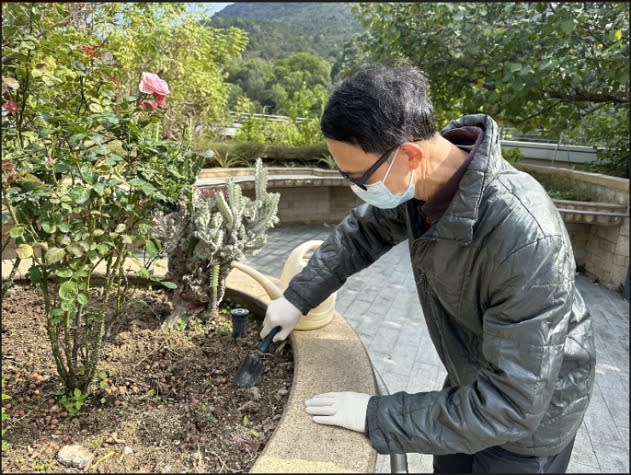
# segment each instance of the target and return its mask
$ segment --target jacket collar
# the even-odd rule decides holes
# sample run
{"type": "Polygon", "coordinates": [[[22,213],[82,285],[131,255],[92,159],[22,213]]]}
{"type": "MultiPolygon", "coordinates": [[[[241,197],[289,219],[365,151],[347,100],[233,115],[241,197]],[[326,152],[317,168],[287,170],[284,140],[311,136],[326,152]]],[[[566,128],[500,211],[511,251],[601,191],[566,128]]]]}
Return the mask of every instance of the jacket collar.
{"type": "Polygon", "coordinates": [[[449,123],[440,133],[444,133],[454,129],[469,126],[480,127],[483,131],[482,140],[459,184],[459,188],[445,212],[439,221],[427,231],[423,237],[429,239],[454,240],[468,245],[472,240],[475,224],[478,219],[480,206],[484,189],[486,185],[499,169],[502,158],[499,143],[499,129],[497,124],[490,116],[483,114],[465,115],[449,123]]]}

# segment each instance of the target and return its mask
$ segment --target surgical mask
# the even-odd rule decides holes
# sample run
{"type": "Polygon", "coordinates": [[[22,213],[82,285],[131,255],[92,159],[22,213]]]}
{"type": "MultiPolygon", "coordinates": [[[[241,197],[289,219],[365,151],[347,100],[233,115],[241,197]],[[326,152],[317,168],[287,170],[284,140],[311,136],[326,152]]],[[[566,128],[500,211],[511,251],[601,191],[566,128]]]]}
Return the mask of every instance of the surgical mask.
{"type": "Polygon", "coordinates": [[[366,190],[356,185],[351,185],[351,190],[362,200],[369,204],[382,209],[389,209],[397,207],[398,205],[411,199],[414,195],[415,190],[414,175],[414,170],[413,170],[407,190],[399,195],[393,194],[387,187],[384,182],[387,178],[394,162],[398,156],[399,148],[397,151],[386,172],[383,179],[377,182],[370,184],[365,184],[366,190]]]}

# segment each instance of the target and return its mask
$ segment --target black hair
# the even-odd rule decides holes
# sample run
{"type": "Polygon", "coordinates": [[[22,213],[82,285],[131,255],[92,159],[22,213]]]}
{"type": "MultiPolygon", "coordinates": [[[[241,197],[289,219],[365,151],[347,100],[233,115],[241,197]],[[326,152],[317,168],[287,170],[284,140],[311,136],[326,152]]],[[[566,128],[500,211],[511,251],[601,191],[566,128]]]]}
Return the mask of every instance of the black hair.
{"type": "Polygon", "coordinates": [[[321,129],[325,138],[355,144],[367,153],[375,152],[380,153],[405,142],[431,138],[436,132],[431,101],[427,95],[428,79],[425,73],[418,68],[413,66],[391,67],[376,65],[361,68],[336,86],[327,101],[320,123],[321,129]]]}

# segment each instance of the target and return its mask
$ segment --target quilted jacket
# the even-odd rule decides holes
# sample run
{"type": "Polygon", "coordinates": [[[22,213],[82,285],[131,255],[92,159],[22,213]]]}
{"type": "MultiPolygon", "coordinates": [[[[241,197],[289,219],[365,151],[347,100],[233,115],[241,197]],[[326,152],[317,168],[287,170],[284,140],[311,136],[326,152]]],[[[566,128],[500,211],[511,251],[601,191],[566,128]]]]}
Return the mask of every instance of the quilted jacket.
{"type": "Polygon", "coordinates": [[[444,389],[410,394],[402,392],[370,398],[367,413],[367,436],[378,453],[416,452],[430,454],[473,453],[495,445],[522,455],[552,455],[561,451],[575,436],[590,400],[595,371],[595,354],[591,317],[575,284],[575,262],[568,234],[556,207],[539,183],[527,174],[519,171],[502,158],[497,124],[488,116],[477,113],[451,122],[442,132],[470,125],[483,128],[483,137],[444,215],[420,236],[414,237],[410,201],[388,211],[363,204],[353,209],[312,256],[307,266],[291,282],[283,295],[305,314],[343,285],[347,278],[375,261],[397,243],[407,239],[420,302],[430,335],[448,375],[444,389]]]}

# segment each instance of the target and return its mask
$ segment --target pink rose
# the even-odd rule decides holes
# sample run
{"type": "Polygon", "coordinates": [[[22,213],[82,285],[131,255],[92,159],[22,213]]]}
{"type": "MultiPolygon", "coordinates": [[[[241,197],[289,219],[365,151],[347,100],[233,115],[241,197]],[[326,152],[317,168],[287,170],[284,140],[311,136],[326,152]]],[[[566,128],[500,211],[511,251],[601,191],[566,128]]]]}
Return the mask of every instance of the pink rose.
{"type": "Polygon", "coordinates": [[[1,167],[2,171],[11,171],[15,169],[15,165],[8,159],[2,159],[1,162],[1,167]]]}
{"type": "Polygon", "coordinates": [[[141,81],[139,85],[139,90],[144,93],[149,94],[153,94],[159,96],[165,96],[169,94],[169,90],[168,85],[165,80],[160,79],[156,74],[144,72],[143,71],[141,81]]]}
{"type": "Polygon", "coordinates": [[[3,108],[9,112],[10,113],[15,113],[17,110],[17,105],[14,101],[10,100],[8,100],[4,105],[3,103],[3,108]]]}
{"type": "Polygon", "coordinates": [[[153,100],[149,100],[145,99],[140,102],[139,106],[142,110],[146,110],[148,104],[150,106],[152,111],[156,111],[155,110],[158,105],[158,102],[153,100]]]}
{"type": "Polygon", "coordinates": [[[158,106],[162,108],[164,107],[166,98],[166,95],[162,95],[155,93],[154,92],[154,96],[157,100],[158,101],[154,101],[157,105],[158,106]]]}

